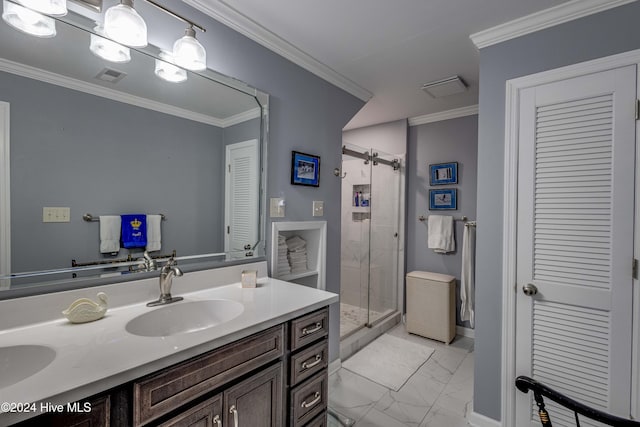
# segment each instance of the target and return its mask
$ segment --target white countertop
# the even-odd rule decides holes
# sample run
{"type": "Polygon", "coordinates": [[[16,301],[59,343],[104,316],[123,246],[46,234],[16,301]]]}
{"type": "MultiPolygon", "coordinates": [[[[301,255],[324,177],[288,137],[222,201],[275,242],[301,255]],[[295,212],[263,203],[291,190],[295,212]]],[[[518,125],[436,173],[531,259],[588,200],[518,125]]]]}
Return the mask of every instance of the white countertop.
{"type": "MultiPolygon", "coordinates": [[[[259,279],[257,288],[242,288],[240,282],[186,293],[178,292],[177,281],[188,277],[186,273],[183,278],[176,279],[173,290],[174,296],[184,296],[184,302],[210,299],[229,299],[243,304],[244,310],[239,316],[225,323],[204,330],[165,337],[143,337],[130,334],[125,329],[126,322],[137,316],[163,307],[148,308],[145,301],[110,308],[103,319],[85,324],[72,324],[62,317],[34,324],[28,324],[0,331],[0,346],[28,345],[45,345],[56,351],[56,358],[43,370],[13,385],[0,389],[0,402],[39,402],[48,402],[54,404],[64,404],[84,398],[182,361],[338,301],[339,295],[270,278],[259,279]]],[[[38,414],[0,413],[0,425],[7,425],[38,414]]]]}

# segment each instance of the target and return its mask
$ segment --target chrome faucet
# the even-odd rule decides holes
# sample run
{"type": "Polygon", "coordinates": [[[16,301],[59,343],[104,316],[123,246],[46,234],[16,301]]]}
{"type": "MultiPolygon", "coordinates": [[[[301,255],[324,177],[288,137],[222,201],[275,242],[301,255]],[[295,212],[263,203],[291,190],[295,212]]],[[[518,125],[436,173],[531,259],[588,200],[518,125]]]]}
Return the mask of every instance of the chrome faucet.
{"type": "Polygon", "coordinates": [[[183,273],[177,265],[173,255],[162,268],[159,280],[160,290],[160,296],[158,300],[147,303],[147,306],[152,307],[154,306],[167,304],[183,300],[183,297],[171,297],[171,289],[173,277],[179,277],[183,275],[183,273]]]}
{"type": "Polygon", "coordinates": [[[142,258],[137,258],[140,263],[137,268],[137,271],[144,271],[146,272],[151,271],[155,271],[157,268],[156,261],[149,255],[148,251],[145,250],[142,258]]]}

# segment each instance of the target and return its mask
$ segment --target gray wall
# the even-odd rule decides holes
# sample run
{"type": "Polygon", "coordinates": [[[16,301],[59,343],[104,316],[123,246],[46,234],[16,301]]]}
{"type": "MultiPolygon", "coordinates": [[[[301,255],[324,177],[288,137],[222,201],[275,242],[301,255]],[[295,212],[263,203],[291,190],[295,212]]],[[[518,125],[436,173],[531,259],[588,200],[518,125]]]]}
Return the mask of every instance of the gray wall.
{"type": "Polygon", "coordinates": [[[435,214],[459,216],[465,215],[470,219],[476,219],[477,155],[478,115],[465,117],[410,127],[407,161],[408,191],[406,264],[408,273],[415,270],[427,271],[451,275],[457,278],[456,294],[457,298],[456,323],[461,326],[470,327],[469,321],[461,322],[459,313],[460,303],[459,295],[462,257],[461,253],[464,224],[460,221],[455,221],[456,251],[450,254],[438,254],[427,248],[427,224],[416,219],[421,215],[429,216],[429,188],[457,188],[458,206],[457,211],[442,211],[435,214]],[[458,185],[429,187],[429,164],[451,162],[458,161],[458,185]]]}
{"type": "MultiPolygon", "coordinates": [[[[321,219],[312,217],[312,200],[324,200],[324,218],[327,222],[327,290],[339,293],[340,285],[339,267],[340,255],[340,181],[331,171],[340,164],[342,129],[364,103],[358,99],[183,3],[169,0],[161,0],[160,3],[206,27],[206,33],[198,32],[197,39],[207,48],[207,61],[210,68],[243,81],[270,94],[269,113],[268,183],[267,197],[284,197],[287,203],[286,217],[278,220],[293,221],[304,221],[321,219]],[[291,150],[293,150],[321,156],[320,188],[290,185],[291,150]]],[[[170,49],[177,37],[184,33],[184,24],[142,3],[135,3],[147,21],[151,42],[165,49],[170,49]]],[[[338,304],[331,306],[330,334],[330,360],[338,358],[339,342],[339,315],[338,304]]],[[[267,219],[267,248],[270,248],[271,220],[267,219]]]]}
{"type": "Polygon", "coordinates": [[[501,403],[501,322],[502,300],[501,286],[502,260],[503,159],[504,149],[505,82],[513,78],[597,58],[640,48],[640,28],[637,23],[640,16],[640,3],[636,2],[535,33],[482,49],[480,53],[480,98],[479,107],[477,243],[475,359],[474,411],[495,419],[500,419],[501,403]]]}
{"type": "Polygon", "coordinates": [[[373,148],[384,152],[388,154],[393,154],[404,155],[407,150],[407,120],[399,120],[391,122],[349,130],[343,132],[343,143],[357,145],[366,149],[373,148]]]}
{"type": "MultiPolygon", "coordinates": [[[[6,73],[0,73],[0,100],[9,102],[11,110],[11,175],[12,271],[18,272],[70,266],[72,258],[82,263],[103,258],[99,251],[99,224],[82,221],[82,214],[163,213],[168,217],[163,224],[163,254],[176,249],[180,255],[223,251],[224,182],[223,168],[211,167],[224,153],[221,128],[207,125],[6,73]],[[42,206],[71,207],[71,223],[42,223],[42,206]],[[184,205],[194,207],[185,211],[184,205]]],[[[121,249],[120,257],[126,256],[128,249],[121,249]]]]}

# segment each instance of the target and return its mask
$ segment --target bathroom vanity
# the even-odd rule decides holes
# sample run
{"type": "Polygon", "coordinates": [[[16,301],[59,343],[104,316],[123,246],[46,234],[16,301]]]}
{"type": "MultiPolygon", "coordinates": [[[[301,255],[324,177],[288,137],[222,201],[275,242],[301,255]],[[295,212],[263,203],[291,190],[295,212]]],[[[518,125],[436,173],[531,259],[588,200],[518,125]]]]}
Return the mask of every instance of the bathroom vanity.
{"type": "MultiPolygon", "coordinates": [[[[326,426],[329,314],[328,305],[338,300],[338,295],[265,277],[266,264],[254,263],[259,271],[258,288],[241,288],[240,283],[223,284],[226,278],[233,277],[247,265],[190,273],[176,280],[174,292],[186,298],[181,304],[215,300],[242,303],[244,310],[231,319],[210,327],[160,336],[141,336],[130,332],[126,325],[154,310],[170,309],[170,305],[158,308],[146,308],[146,296],[157,292],[157,281],[142,280],[138,282],[52,294],[53,302],[62,301],[64,294],[94,293],[100,290],[115,297],[116,286],[130,298],[137,294],[136,302],[111,308],[103,320],[74,326],[60,318],[0,331],[1,347],[35,345],[50,347],[57,353],[50,364],[22,380],[0,389],[0,401],[19,402],[36,402],[36,411],[28,413],[0,413],[0,424],[43,425],[139,426],[150,425],[175,426],[201,425],[214,426],[326,426]],[[51,410],[42,414],[42,405],[51,410]]],[[[24,308],[30,301],[14,300],[24,308]]],[[[6,301],[0,301],[0,309],[9,307],[6,301]]],[[[45,296],[33,297],[32,305],[45,296]]],[[[171,310],[160,313],[172,316],[171,310]]]]}

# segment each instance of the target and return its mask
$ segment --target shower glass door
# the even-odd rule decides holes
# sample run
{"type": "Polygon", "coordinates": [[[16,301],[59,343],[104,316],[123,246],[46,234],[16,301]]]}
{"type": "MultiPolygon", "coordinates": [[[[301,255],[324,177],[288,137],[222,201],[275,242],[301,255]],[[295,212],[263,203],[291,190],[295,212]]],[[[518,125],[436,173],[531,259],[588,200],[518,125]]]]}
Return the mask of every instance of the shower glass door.
{"type": "Polygon", "coordinates": [[[373,324],[397,310],[398,285],[399,217],[400,195],[400,173],[399,168],[393,166],[394,156],[377,150],[373,150],[371,164],[371,186],[369,254],[368,324],[373,324]]]}
{"type": "Polygon", "coordinates": [[[346,148],[355,152],[366,153],[365,159],[344,154],[342,160],[342,205],[341,260],[340,323],[341,337],[347,336],[368,324],[369,250],[370,218],[370,208],[365,200],[370,197],[371,179],[371,165],[368,159],[369,151],[360,147],[347,145],[346,148]]]}
{"type": "Polygon", "coordinates": [[[394,165],[393,156],[379,151],[351,145],[345,145],[342,162],[342,217],[341,254],[341,339],[366,326],[371,326],[397,309],[398,281],[398,237],[400,197],[400,173],[394,165]]]}

